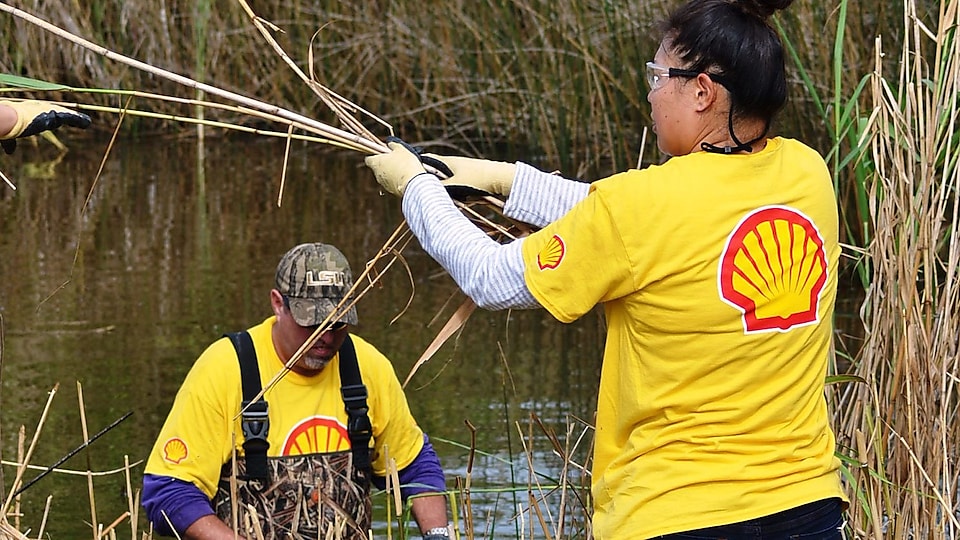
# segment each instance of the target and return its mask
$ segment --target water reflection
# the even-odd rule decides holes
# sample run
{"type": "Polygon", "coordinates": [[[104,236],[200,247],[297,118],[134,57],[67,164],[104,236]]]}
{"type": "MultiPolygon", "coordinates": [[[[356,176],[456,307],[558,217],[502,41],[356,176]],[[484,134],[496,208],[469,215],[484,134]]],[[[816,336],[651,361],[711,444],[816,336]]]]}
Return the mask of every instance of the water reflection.
{"type": "MultiPolygon", "coordinates": [[[[201,157],[195,140],[125,139],[118,141],[99,178],[95,177],[104,153],[103,144],[76,145],[60,159],[26,145],[0,163],[0,168],[20,185],[16,192],[0,187],[0,314],[3,318],[2,450],[5,461],[15,458],[19,425],[25,424],[28,444],[52,386],[61,383],[31,463],[49,465],[82,442],[77,383],[82,385],[88,432],[93,434],[130,410],[135,415],[64,465],[71,469],[111,470],[145,458],[184,375],[198,354],[223,332],[249,327],[269,315],[268,294],[277,260],[295,243],[320,240],[338,245],[358,272],[400,223],[399,202],[382,196],[357,154],[334,155],[300,144],[291,153],[281,207],[277,206],[284,152],[283,143],[259,139],[208,139],[201,157]]],[[[504,489],[555,480],[560,463],[539,428],[530,427],[531,413],[543,420],[577,463],[584,464],[590,443],[580,420],[592,421],[603,336],[602,320],[595,312],[570,325],[561,325],[542,312],[493,313],[476,311],[463,331],[415,375],[407,389],[412,409],[438,450],[452,488],[466,476],[471,436],[467,421],[475,428],[477,454],[470,473],[475,530],[484,537],[515,537],[517,505],[529,506],[528,495],[504,489]],[[537,476],[532,475],[523,452],[529,433],[536,434],[531,454],[537,476]]],[[[462,299],[449,278],[414,244],[404,253],[415,283],[397,266],[359,306],[360,333],[394,360],[401,381],[462,299]]],[[[116,476],[94,478],[96,516],[91,515],[86,478],[56,474],[44,478],[23,495],[24,527],[37,528],[47,495],[54,496],[47,528],[53,538],[80,538],[89,534],[88,522],[110,523],[127,509],[124,478],[116,476]]],[[[838,325],[857,342],[854,312],[860,302],[842,297],[838,325]]],[[[5,465],[3,486],[9,486],[15,470],[5,465]]],[[[135,468],[131,485],[138,490],[142,465],[135,468]]],[[[130,538],[127,523],[118,528],[119,538],[130,538]]],[[[570,472],[575,482],[588,483],[577,470],[570,472]]]]}
{"type": "MultiPolygon", "coordinates": [[[[197,355],[223,332],[248,327],[269,315],[268,295],[276,261],[294,243],[320,240],[338,245],[357,271],[376,252],[401,220],[398,201],[381,195],[357,154],[331,155],[315,147],[295,145],[288,166],[282,206],[277,206],[284,152],[283,143],[258,139],[207,140],[201,157],[195,140],[129,139],[118,141],[97,179],[104,143],[79,145],[42,175],[28,176],[37,163],[50,162],[45,149],[21,145],[17,155],[3,158],[0,168],[19,184],[19,191],[1,191],[0,308],[4,323],[2,445],[4,460],[15,459],[18,427],[25,423],[28,443],[53,385],[61,383],[31,462],[48,466],[82,442],[77,382],[81,383],[88,433],[95,433],[130,410],[135,415],[63,466],[72,469],[110,470],[145,458],[185,373],[197,355]]],[[[476,448],[491,455],[478,456],[472,471],[473,488],[527,485],[529,476],[516,423],[535,413],[563,439],[569,415],[592,419],[604,328],[595,313],[571,325],[561,325],[541,312],[491,313],[477,311],[456,341],[445,346],[412,380],[407,390],[415,415],[434,439],[452,486],[465,473],[470,435],[466,420],[476,427],[476,448]]],[[[393,359],[401,380],[461,300],[454,285],[415,244],[404,252],[415,284],[398,267],[359,305],[360,333],[393,359]],[[402,311],[412,293],[412,304],[392,327],[389,321],[402,311]]],[[[96,516],[91,515],[86,478],[56,474],[43,479],[23,495],[24,524],[36,530],[47,495],[54,497],[47,529],[54,539],[87,536],[91,520],[109,524],[127,509],[123,477],[94,478],[96,516]]],[[[478,492],[473,507],[478,520],[490,514],[493,523],[477,523],[477,529],[513,531],[514,495],[478,492]]],[[[558,462],[541,436],[534,449],[538,473],[555,474],[558,462]]],[[[14,469],[4,466],[4,486],[10,485],[14,469]]],[[[137,490],[142,466],[137,467],[130,484],[137,490]]],[[[126,523],[118,529],[121,539],[131,534],[126,523]]]]}

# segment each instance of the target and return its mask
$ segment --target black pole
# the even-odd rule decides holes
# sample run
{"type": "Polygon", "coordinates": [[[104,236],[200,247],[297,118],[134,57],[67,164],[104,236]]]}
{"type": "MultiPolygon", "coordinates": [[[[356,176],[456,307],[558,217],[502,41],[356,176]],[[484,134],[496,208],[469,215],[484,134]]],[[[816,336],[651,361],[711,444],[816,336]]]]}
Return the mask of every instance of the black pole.
{"type": "Polygon", "coordinates": [[[76,448],[64,456],[59,460],[30,481],[21,487],[14,493],[14,497],[24,491],[72,457],[80,451],[88,446],[100,437],[121,423],[132,415],[134,411],[130,411],[106,427],[76,448]]]}

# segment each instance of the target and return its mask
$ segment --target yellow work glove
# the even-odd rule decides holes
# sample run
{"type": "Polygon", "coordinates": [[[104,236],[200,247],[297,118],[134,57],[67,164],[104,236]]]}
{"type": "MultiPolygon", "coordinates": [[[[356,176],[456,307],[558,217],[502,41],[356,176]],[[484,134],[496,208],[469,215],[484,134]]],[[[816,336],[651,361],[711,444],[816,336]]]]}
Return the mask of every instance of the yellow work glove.
{"type": "Polygon", "coordinates": [[[430,164],[434,161],[444,164],[452,174],[441,182],[447,187],[451,195],[458,199],[457,194],[470,194],[471,189],[485,194],[509,195],[516,170],[516,164],[503,162],[455,156],[448,156],[432,154],[423,154],[423,163],[430,164]]]}
{"type": "Polygon", "coordinates": [[[62,125],[81,128],[87,128],[91,122],[90,117],[85,114],[47,102],[34,100],[20,101],[0,100],[0,106],[5,106],[13,109],[17,116],[17,120],[13,126],[6,134],[0,135],[0,143],[6,153],[10,154],[16,149],[16,138],[32,136],[44,131],[57,129],[62,125]]]}
{"type": "Polygon", "coordinates": [[[414,177],[426,171],[417,152],[407,144],[398,139],[392,137],[387,139],[390,152],[382,154],[365,157],[365,164],[373,171],[378,182],[384,190],[397,196],[401,196],[408,182],[414,177]]]}

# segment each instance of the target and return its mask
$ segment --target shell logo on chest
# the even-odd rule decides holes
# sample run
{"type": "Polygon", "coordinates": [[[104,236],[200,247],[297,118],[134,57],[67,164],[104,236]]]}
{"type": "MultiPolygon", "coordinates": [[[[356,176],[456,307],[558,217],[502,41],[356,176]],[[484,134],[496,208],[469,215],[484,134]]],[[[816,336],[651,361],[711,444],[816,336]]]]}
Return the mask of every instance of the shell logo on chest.
{"type": "Polygon", "coordinates": [[[827,279],[828,268],[823,238],[811,219],[791,207],[770,206],[758,209],[746,216],[728,237],[719,265],[719,290],[722,300],[740,311],[745,332],[785,331],[816,322],[819,318],[819,300],[827,279]]]}
{"type": "Polygon", "coordinates": [[[302,420],[290,431],[283,444],[282,456],[290,456],[319,453],[333,453],[351,449],[349,437],[346,428],[334,418],[319,416],[315,416],[302,420]]]}

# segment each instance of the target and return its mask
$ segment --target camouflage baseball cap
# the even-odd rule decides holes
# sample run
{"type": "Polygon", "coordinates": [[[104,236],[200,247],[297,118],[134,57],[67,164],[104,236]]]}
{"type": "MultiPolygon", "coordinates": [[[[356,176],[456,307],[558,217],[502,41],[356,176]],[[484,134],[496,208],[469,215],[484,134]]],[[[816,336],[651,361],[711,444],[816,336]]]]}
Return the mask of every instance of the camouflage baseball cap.
{"type": "MultiPolygon", "coordinates": [[[[295,321],[302,326],[311,326],[320,324],[336,307],[354,284],[348,261],[341,252],[331,245],[319,243],[308,243],[296,246],[285,254],[278,265],[276,272],[276,288],[289,302],[289,308],[295,321]]],[[[353,307],[338,320],[353,325],[357,324],[357,310],[353,307]]]]}

